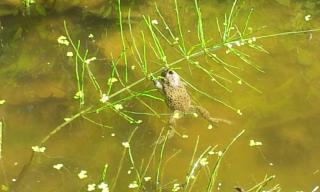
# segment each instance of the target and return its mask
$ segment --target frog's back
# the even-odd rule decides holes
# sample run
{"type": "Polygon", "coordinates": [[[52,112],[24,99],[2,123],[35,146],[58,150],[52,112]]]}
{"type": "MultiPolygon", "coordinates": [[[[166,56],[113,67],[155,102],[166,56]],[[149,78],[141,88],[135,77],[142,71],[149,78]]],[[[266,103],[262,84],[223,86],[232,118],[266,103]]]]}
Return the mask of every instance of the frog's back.
{"type": "Polygon", "coordinates": [[[166,97],[167,103],[170,109],[175,110],[177,110],[183,112],[188,112],[190,108],[191,104],[191,100],[189,95],[186,89],[183,85],[181,85],[176,87],[168,86],[164,86],[164,90],[166,97]]]}

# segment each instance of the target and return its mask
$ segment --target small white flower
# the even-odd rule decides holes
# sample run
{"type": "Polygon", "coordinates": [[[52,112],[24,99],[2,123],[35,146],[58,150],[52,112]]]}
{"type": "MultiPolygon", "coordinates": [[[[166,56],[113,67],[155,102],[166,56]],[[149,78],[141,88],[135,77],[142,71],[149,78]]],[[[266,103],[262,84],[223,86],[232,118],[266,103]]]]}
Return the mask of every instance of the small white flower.
{"type": "Polygon", "coordinates": [[[140,123],[144,122],[141,120],[137,120],[136,123],[140,124],[140,123]]]}
{"type": "Polygon", "coordinates": [[[130,183],[128,187],[131,189],[133,189],[139,187],[139,186],[136,181],[132,181],[134,182],[130,183]]]}
{"type": "Polygon", "coordinates": [[[84,97],[84,95],[83,91],[79,91],[74,95],[74,99],[79,99],[84,97]]]}
{"type": "Polygon", "coordinates": [[[157,25],[159,24],[158,20],[154,19],[151,21],[152,24],[157,25]]]}
{"type": "Polygon", "coordinates": [[[64,166],[64,165],[60,163],[58,164],[53,165],[53,168],[59,170],[64,166]]]}
{"type": "Polygon", "coordinates": [[[194,118],[195,117],[198,117],[198,114],[197,113],[193,113],[194,118]]]}
{"type": "Polygon", "coordinates": [[[241,45],[240,41],[236,41],[235,43],[237,46],[241,46],[241,45]]]}
{"type": "Polygon", "coordinates": [[[67,57],[73,57],[73,52],[67,52],[66,56],[67,54],[67,57]]]}
{"type": "Polygon", "coordinates": [[[104,182],[103,182],[99,184],[98,187],[98,188],[102,190],[102,192],[109,192],[109,188],[108,184],[107,184],[104,182]]]}
{"type": "Polygon", "coordinates": [[[88,36],[89,40],[90,39],[94,38],[94,36],[91,32],[88,36]]]}
{"type": "Polygon", "coordinates": [[[223,154],[223,152],[222,151],[218,151],[217,154],[220,158],[223,154]]]}
{"type": "Polygon", "coordinates": [[[114,107],[116,110],[120,110],[124,108],[123,107],[121,104],[118,104],[114,105],[114,107]]]}
{"type": "Polygon", "coordinates": [[[84,179],[88,177],[87,175],[87,171],[86,170],[81,170],[78,174],[78,176],[80,179],[84,179]]]}
{"type": "Polygon", "coordinates": [[[96,184],[88,184],[87,187],[87,191],[94,191],[96,187],[96,184]]]}
{"type": "Polygon", "coordinates": [[[59,44],[62,44],[68,46],[69,44],[69,42],[65,36],[60,36],[57,40],[59,44]]]}
{"type": "Polygon", "coordinates": [[[110,85],[118,81],[118,79],[113,77],[111,77],[110,79],[109,77],[107,84],[110,85]]]}
{"type": "Polygon", "coordinates": [[[102,94],[102,96],[100,100],[101,103],[105,103],[109,100],[109,96],[105,95],[107,94],[102,94]]]}
{"type": "Polygon", "coordinates": [[[311,15],[309,14],[304,17],[305,21],[310,21],[311,19],[311,15]]]}
{"type": "Polygon", "coordinates": [[[133,64],[131,67],[131,70],[135,70],[136,68],[135,64],[134,66],[133,64]]]}
{"type": "Polygon", "coordinates": [[[252,139],[252,140],[249,141],[249,146],[253,147],[254,146],[261,146],[262,144],[262,142],[258,141],[256,141],[252,139]]]}
{"type": "Polygon", "coordinates": [[[122,142],[122,144],[125,148],[129,148],[130,146],[129,142],[122,142]]]}
{"type": "Polygon", "coordinates": [[[252,41],[255,42],[256,41],[256,37],[252,37],[252,41]]]}
{"type": "Polygon", "coordinates": [[[16,179],[14,178],[13,177],[12,182],[16,182],[16,179]]]}
{"type": "Polygon", "coordinates": [[[237,112],[237,114],[242,115],[242,113],[240,109],[238,109],[237,112]]]}
{"type": "Polygon", "coordinates": [[[130,170],[128,170],[127,173],[129,175],[133,172],[130,170]]]}
{"type": "Polygon", "coordinates": [[[96,57],[91,57],[93,58],[90,58],[86,60],[85,61],[86,64],[90,64],[91,62],[96,60],[96,57]]]}
{"type": "Polygon", "coordinates": [[[47,149],[45,147],[33,146],[32,145],[32,150],[35,152],[42,153],[47,149]]]}
{"type": "Polygon", "coordinates": [[[144,177],[144,179],[146,182],[151,180],[151,177],[144,177]]]}
{"type": "Polygon", "coordinates": [[[240,85],[242,85],[242,81],[240,80],[239,80],[236,82],[240,85]]]}
{"type": "Polygon", "coordinates": [[[206,158],[202,158],[202,160],[201,158],[199,162],[201,166],[204,166],[208,165],[208,159],[206,158]]]}
{"type": "Polygon", "coordinates": [[[179,191],[181,189],[180,184],[176,183],[173,185],[172,191],[175,192],[179,191]]]}
{"type": "Polygon", "coordinates": [[[7,100],[0,100],[0,105],[4,104],[6,101],[7,100]]]}
{"type": "Polygon", "coordinates": [[[213,125],[211,124],[209,124],[208,127],[209,130],[213,129],[213,125]]]}
{"type": "Polygon", "coordinates": [[[186,139],[190,137],[189,136],[185,134],[184,135],[183,133],[182,138],[186,139]]]}
{"type": "Polygon", "coordinates": [[[113,138],[116,134],[115,133],[111,133],[111,135],[113,138]]]}

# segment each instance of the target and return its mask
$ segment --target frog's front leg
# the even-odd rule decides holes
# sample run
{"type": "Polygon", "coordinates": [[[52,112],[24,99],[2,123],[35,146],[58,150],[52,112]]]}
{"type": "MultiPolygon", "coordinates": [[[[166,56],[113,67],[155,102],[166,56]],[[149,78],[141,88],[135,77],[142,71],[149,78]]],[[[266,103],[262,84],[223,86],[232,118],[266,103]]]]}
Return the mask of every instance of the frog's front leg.
{"type": "Polygon", "coordinates": [[[163,90],[163,86],[161,82],[155,77],[152,75],[151,78],[154,84],[158,89],[162,91],[163,90]]]}

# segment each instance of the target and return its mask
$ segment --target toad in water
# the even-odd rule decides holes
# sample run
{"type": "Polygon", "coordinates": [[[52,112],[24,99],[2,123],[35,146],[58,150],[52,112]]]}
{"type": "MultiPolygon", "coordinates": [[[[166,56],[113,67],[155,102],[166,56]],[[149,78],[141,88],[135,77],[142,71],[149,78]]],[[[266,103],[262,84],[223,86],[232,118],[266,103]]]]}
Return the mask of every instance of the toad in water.
{"type": "Polygon", "coordinates": [[[199,115],[210,123],[214,125],[220,122],[224,122],[230,124],[230,122],[226,120],[222,119],[212,118],[209,112],[204,108],[200,106],[196,106],[192,104],[191,98],[187,91],[185,84],[181,79],[179,75],[175,71],[168,69],[164,69],[161,74],[160,80],[154,80],[156,87],[161,90],[166,99],[166,102],[169,107],[174,113],[170,115],[169,125],[172,129],[174,127],[177,119],[187,113],[195,113],[199,115]]]}

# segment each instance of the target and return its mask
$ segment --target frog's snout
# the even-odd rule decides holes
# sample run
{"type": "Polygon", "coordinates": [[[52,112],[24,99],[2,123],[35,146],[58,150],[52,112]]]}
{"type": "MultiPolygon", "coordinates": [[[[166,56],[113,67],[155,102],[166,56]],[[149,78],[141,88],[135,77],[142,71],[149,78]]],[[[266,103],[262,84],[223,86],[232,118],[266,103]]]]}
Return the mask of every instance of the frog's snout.
{"type": "Polygon", "coordinates": [[[166,76],[169,70],[168,68],[164,68],[161,73],[162,78],[163,77],[167,77],[166,76]]]}

